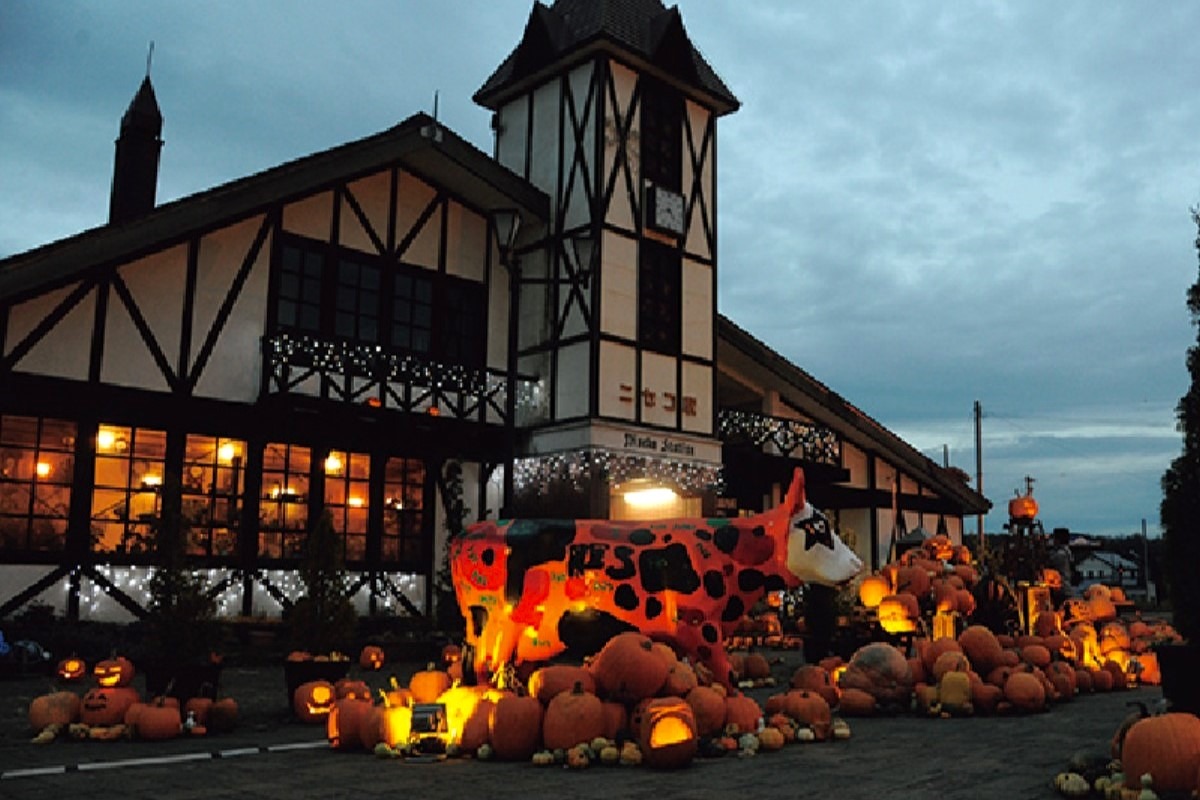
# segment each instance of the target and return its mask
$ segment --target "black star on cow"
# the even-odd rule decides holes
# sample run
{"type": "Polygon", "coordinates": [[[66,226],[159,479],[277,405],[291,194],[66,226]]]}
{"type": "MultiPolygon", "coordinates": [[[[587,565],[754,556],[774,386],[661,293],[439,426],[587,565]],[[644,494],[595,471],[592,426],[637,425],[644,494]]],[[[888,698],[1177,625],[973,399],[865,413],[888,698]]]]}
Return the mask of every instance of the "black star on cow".
{"type": "Polygon", "coordinates": [[[812,517],[799,523],[799,527],[805,532],[805,551],[809,550],[816,544],[821,544],[831,549],[833,548],[832,532],[827,519],[823,514],[815,513],[812,517]]]}

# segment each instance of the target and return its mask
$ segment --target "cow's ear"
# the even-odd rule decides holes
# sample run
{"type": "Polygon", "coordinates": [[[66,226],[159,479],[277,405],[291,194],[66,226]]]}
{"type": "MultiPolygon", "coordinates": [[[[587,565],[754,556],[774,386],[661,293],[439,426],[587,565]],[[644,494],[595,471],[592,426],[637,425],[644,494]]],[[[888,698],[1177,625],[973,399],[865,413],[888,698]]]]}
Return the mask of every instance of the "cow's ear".
{"type": "Polygon", "coordinates": [[[782,505],[786,510],[788,517],[793,517],[802,512],[806,502],[804,475],[803,470],[797,466],[794,471],[792,482],[786,494],[782,505]]]}

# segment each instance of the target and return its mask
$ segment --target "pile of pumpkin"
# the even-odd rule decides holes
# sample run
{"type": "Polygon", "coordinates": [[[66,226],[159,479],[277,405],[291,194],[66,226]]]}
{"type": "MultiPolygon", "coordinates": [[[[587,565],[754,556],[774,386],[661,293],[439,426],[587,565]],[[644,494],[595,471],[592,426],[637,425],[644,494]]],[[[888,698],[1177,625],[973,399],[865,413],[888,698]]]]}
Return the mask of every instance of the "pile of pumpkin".
{"type": "MultiPolygon", "coordinates": [[[[37,732],[31,742],[44,745],[59,739],[105,741],[129,738],[156,740],[174,738],[184,734],[197,736],[233,730],[238,720],[238,706],[233,698],[192,697],[182,707],[175,697],[162,696],[143,702],[140,693],[132,684],[136,671],[132,661],[122,656],[115,655],[95,663],[92,674],[96,684],[81,695],[69,688],[61,688],[36,697],[30,703],[28,714],[31,729],[37,732]]],[[[56,673],[60,682],[67,685],[82,683],[87,673],[86,663],[73,656],[59,663],[56,673]]]]}
{"type": "MultiPolygon", "coordinates": [[[[849,725],[833,718],[829,704],[819,694],[793,689],[769,699],[766,710],[751,696],[727,690],[704,671],[678,658],[672,648],[633,631],[611,638],[597,654],[582,665],[552,664],[539,666],[509,688],[465,685],[432,665],[414,674],[405,688],[393,679],[391,688],[378,692],[381,702],[373,702],[364,682],[347,680],[337,684],[309,683],[297,688],[293,707],[298,718],[319,723],[314,696],[333,696],[324,715],[330,746],[339,750],[365,750],[381,756],[401,756],[425,751],[428,742],[413,745],[413,707],[434,702],[445,707],[445,732],[440,738],[447,754],[583,768],[593,763],[678,768],[690,764],[696,756],[743,755],[779,749],[789,742],[849,737],[849,725]]],[[[741,658],[755,670],[770,666],[759,653],[741,658]]]]}
{"type": "Polygon", "coordinates": [[[1133,658],[1123,664],[1117,650],[1118,638],[1107,651],[1110,656],[1099,667],[1075,656],[1085,647],[1071,636],[1059,632],[1046,637],[997,635],[982,625],[971,625],[956,638],[914,639],[911,655],[886,642],[875,642],[862,646],[845,665],[836,656],[797,670],[792,680],[792,686],[825,693],[844,717],[915,711],[933,716],[1043,712],[1055,703],[1066,702],[1080,693],[1122,690],[1151,672],[1133,658]]]}
{"type": "Polygon", "coordinates": [[[925,541],[922,546],[906,551],[902,556],[863,579],[859,586],[859,599],[864,607],[875,612],[881,627],[890,634],[918,631],[921,619],[928,609],[956,614],[968,620],[976,609],[976,600],[972,591],[979,581],[979,573],[972,564],[970,551],[964,546],[954,544],[946,535],[936,535],[925,541]]]}

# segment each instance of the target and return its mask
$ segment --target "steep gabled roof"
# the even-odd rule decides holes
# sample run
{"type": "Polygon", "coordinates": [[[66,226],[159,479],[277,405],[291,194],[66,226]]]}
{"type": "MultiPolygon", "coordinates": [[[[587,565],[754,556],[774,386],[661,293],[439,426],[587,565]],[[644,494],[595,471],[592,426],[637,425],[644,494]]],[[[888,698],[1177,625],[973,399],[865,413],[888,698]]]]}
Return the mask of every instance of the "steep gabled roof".
{"type": "Polygon", "coordinates": [[[535,2],[520,43],[474,95],[475,102],[494,110],[550,65],[567,63],[595,48],[612,49],[659,69],[721,115],[737,110],[740,103],[691,42],[687,34],[677,7],[665,8],[659,0],[557,0],[551,7],[535,2]]]}
{"type": "Polygon", "coordinates": [[[160,206],[134,220],[104,226],[0,260],[0,301],[64,282],[89,267],[122,262],[204,230],[258,213],[279,202],[298,198],[393,165],[401,166],[434,185],[445,188],[483,211],[517,207],[528,225],[549,219],[549,197],[426,114],[417,114],[389,129],[160,206]]]}
{"type": "Polygon", "coordinates": [[[991,507],[991,502],[963,482],[952,469],[943,468],[801,368],[791,362],[723,315],[718,315],[718,346],[723,343],[740,351],[756,364],[768,370],[792,388],[815,401],[812,410],[806,409],[817,423],[829,427],[864,451],[877,453],[895,465],[903,472],[959,506],[964,514],[986,513],[991,507]]]}

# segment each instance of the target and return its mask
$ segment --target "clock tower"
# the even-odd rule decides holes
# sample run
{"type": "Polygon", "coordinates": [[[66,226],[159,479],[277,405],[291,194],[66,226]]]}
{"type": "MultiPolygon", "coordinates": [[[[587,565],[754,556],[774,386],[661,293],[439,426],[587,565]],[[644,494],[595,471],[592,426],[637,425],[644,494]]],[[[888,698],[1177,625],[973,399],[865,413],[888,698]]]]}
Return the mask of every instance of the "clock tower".
{"type": "Polygon", "coordinates": [[[516,478],[518,514],[525,498],[537,497],[539,511],[574,516],[621,517],[623,496],[634,488],[671,489],[675,494],[673,515],[705,513],[704,502],[720,474],[721,452],[716,430],[715,359],[717,273],[716,188],[717,118],[736,110],[739,103],[690,41],[678,9],[654,0],[557,0],[551,6],[535,3],[518,46],[475,94],[475,101],[493,111],[494,157],[550,195],[551,219],[544,240],[522,243],[512,272],[519,285],[518,372],[539,382],[538,411],[526,420],[516,478]]]}

